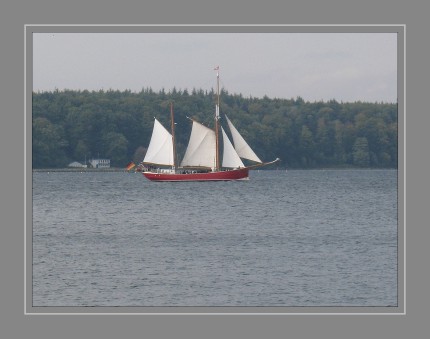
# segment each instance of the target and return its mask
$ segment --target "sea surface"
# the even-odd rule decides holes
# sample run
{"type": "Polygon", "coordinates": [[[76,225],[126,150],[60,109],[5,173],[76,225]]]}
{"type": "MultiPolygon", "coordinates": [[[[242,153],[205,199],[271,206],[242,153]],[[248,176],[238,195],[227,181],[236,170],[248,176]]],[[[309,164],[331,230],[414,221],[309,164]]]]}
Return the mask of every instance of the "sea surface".
{"type": "Polygon", "coordinates": [[[308,170],[266,171],[250,171],[250,181],[221,182],[156,183],[148,181],[139,173],[113,172],[33,172],[32,306],[397,306],[397,170],[308,170]]]}

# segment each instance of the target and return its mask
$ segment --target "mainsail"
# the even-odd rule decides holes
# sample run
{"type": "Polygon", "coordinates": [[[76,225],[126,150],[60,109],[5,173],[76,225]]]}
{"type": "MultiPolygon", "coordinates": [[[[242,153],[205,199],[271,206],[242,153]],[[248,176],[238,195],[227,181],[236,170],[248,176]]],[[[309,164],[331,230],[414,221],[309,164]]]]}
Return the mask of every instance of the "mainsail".
{"type": "Polygon", "coordinates": [[[157,119],[155,119],[153,131],[149,146],[148,147],[146,155],[142,163],[158,164],[159,165],[167,165],[174,166],[173,155],[173,145],[172,136],[162,125],[157,119]]]}
{"type": "Polygon", "coordinates": [[[241,168],[245,167],[245,166],[238,155],[226,134],[223,128],[221,126],[221,129],[223,137],[223,145],[224,143],[223,151],[223,155],[222,166],[228,168],[237,168],[241,167],[241,168]]]}
{"type": "Polygon", "coordinates": [[[202,167],[213,168],[215,164],[216,154],[216,139],[215,132],[211,129],[193,120],[192,130],[188,145],[183,159],[181,163],[181,167],[202,167]]]}
{"type": "Polygon", "coordinates": [[[227,116],[226,114],[225,116],[231,132],[235,149],[238,155],[242,158],[243,158],[260,163],[262,163],[262,162],[247,143],[234,126],[227,116]]]}

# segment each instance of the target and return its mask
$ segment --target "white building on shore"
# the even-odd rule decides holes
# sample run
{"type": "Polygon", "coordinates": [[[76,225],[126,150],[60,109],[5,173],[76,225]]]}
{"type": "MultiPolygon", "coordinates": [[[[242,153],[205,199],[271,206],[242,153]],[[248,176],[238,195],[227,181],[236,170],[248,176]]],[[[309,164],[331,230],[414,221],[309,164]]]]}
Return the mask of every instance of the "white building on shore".
{"type": "Polygon", "coordinates": [[[73,162],[69,164],[68,167],[77,168],[87,168],[87,167],[86,163],[85,165],[78,162],[73,162]]]}
{"type": "Polygon", "coordinates": [[[93,168],[110,168],[110,159],[91,159],[90,161],[89,159],[90,166],[93,168]]]}

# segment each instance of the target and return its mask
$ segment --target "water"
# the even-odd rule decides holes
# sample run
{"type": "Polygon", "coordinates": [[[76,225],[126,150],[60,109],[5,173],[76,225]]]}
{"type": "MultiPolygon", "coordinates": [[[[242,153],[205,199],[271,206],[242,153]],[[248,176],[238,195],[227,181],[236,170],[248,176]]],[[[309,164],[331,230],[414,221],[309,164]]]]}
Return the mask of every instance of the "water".
{"type": "Polygon", "coordinates": [[[139,173],[33,173],[33,306],[397,306],[397,170],[292,170],[287,173],[283,171],[251,171],[251,180],[238,182],[162,183],[149,182],[139,173]]]}

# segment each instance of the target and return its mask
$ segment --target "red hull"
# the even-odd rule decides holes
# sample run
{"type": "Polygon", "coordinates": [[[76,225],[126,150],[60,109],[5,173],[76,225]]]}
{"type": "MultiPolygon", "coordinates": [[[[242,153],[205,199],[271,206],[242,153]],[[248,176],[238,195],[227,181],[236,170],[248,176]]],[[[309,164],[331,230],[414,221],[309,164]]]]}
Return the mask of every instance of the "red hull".
{"type": "Polygon", "coordinates": [[[142,174],[148,179],[152,181],[225,181],[247,179],[249,174],[249,168],[243,168],[235,170],[217,172],[201,173],[175,174],[165,173],[143,172],[142,174]]]}

